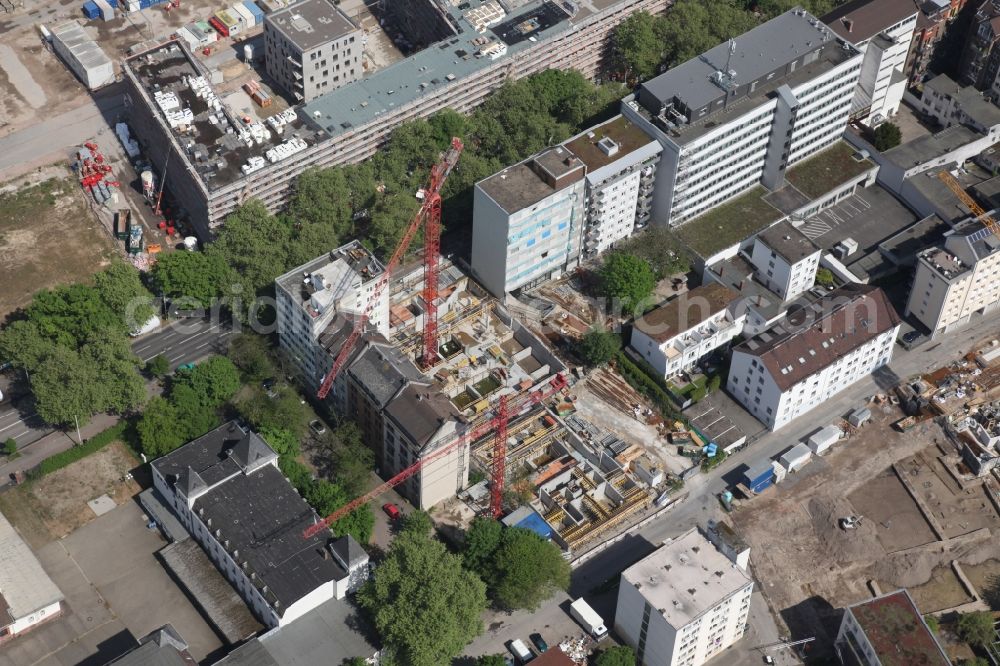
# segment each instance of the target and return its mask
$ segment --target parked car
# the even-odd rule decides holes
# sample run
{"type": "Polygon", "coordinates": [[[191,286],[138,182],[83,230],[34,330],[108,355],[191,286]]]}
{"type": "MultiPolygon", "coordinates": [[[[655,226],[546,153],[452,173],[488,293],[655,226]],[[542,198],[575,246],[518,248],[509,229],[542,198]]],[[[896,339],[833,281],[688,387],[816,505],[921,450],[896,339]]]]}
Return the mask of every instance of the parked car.
{"type": "Polygon", "coordinates": [[[274,398],[278,395],[274,389],[276,383],[276,378],[267,378],[262,383],[262,387],[266,394],[270,398],[274,398]]]}
{"type": "Polygon", "coordinates": [[[509,650],[517,659],[520,664],[525,664],[534,659],[535,655],[526,645],[521,639],[513,639],[508,645],[509,650]]]}
{"type": "Polygon", "coordinates": [[[387,503],[382,506],[384,512],[388,515],[390,519],[394,520],[398,520],[402,515],[400,509],[395,504],[391,503],[387,503]]]}
{"type": "Polygon", "coordinates": [[[548,647],[547,643],[539,633],[534,633],[529,636],[532,643],[539,653],[543,653],[547,651],[548,647]]]}
{"type": "Polygon", "coordinates": [[[911,331],[905,334],[904,334],[902,338],[904,342],[908,343],[912,343],[920,337],[920,333],[916,331],[911,331]]]}
{"type": "Polygon", "coordinates": [[[326,433],[326,427],[320,420],[316,419],[309,423],[309,428],[317,435],[322,435],[326,433]]]}

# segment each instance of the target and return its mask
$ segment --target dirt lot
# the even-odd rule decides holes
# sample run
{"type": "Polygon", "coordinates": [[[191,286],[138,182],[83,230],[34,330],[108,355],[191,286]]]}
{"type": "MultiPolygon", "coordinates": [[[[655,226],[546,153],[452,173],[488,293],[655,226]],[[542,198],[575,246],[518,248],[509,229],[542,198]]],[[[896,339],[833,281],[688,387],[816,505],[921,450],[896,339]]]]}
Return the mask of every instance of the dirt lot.
{"type": "Polygon", "coordinates": [[[0,195],[0,263],[4,268],[3,286],[0,290],[0,320],[12,311],[29,303],[33,293],[41,289],[85,279],[108,263],[112,248],[110,238],[88,209],[82,192],[70,178],[66,176],[45,181],[35,186],[0,195]]]}
{"type": "Polygon", "coordinates": [[[732,520],[750,544],[755,573],[773,609],[779,614],[793,637],[817,636],[820,653],[829,647],[840,623],[839,608],[872,597],[874,581],[885,592],[904,587],[917,591],[922,611],[933,612],[968,600],[949,564],[955,559],[966,567],[997,558],[1000,552],[990,532],[1000,520],[984,496],[978,480],[967,480],[961,485],[945,471],[945,465],[957,466],[957,456],[937,423],[927,422],[903,436],[888,425],[902,416],[897,407],[872,407],[875,421],[757,498],[737,508],[732,520]],[[921,499],[937,502],[931,509],[938,524],[952,526],[944,530],[951,539],[939,540],[891,465],[896,464],[921,499]],[[840,516],[862,515],[861,527],[847,532],[837,526],[840,516]],[[979,497],[990,507],[985,512],[979,497]]]}
{"type": "Polygon", "coordinates": [[[97,517],[86,502],[107,493],[118,505],[128,501],[142,489],[134,480],[122,481],[122,477],[140,463],[124,444],[116,442],[98,452],[33,482],[20,486],[0,495],[0,509],[16,527],[32,548],[39,548],[46,543],[66,536],[97,517]]]}
{"type": "Polygon", "coordinates": [[[990,559],[975,565],[963,563],[961,568],[968,579],[977,592],[990,606],[993,611],[1000,611],[1000,559],[990,559]]]}

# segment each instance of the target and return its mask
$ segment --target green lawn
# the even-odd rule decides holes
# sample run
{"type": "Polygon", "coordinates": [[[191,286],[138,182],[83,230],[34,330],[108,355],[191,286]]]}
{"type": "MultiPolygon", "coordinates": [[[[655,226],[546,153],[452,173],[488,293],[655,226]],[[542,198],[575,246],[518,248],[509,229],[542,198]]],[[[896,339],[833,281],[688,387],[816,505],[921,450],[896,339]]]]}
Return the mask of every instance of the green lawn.
{"type": "Polygon", "coordinates": [[[781,212],[767,203],[761,198],[768,193],[763,187],[757,186],[745,193],[676,228],[675,233],[691,250],[705,259],[725,248],[735,244],[771,225],[783,216],[781,212]]]}
{"type": "Polygon", "coordinates": [[[786,180],[809,198],[818,198],[853,178],[858,176],[875,165],[868,159],[857,161],[853,156],[856,150],[844,141],[838,141],[834,145],[794,166],[786,172],[786,180]]]}

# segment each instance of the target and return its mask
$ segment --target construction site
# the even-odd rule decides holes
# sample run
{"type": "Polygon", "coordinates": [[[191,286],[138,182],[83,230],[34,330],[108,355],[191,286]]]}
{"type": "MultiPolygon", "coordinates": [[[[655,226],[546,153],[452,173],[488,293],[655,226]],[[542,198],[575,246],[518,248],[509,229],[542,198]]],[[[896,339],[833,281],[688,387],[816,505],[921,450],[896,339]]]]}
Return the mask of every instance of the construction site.
{"type": "Polygon", "coordinates": [[[753,566],[773,610],[795,639],[815,637],[811,655],[826,653],[836,636],[840,608],[900,588],[908,588],[922,613],[944,616],[957,611],[1000,610],[996,591],[1000,557],[994,541],[1000,534],[1000,479],[994,466],[1000,439],[1000,364],[990,352],[998,343],[989,340],[983,348],[943,368],[905,380],[888,393],[872,395],[860,426],[846,421],[836,426],[843,433],[836,443],[817,446],[818,434],[809,440],[809,447],[821,453],[796,457],[794,448],[771,465],[784,471],[733,500],[730,506],[733,523],[754,551],[753,566]]]}

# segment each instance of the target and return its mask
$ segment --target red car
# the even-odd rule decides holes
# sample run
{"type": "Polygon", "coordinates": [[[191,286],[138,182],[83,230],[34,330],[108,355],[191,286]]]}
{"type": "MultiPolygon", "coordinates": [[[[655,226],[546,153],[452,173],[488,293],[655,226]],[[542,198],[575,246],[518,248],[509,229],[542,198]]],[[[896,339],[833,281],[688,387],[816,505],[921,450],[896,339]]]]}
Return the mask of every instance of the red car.
{"type": "Polygon", "coordinates": [[[395,504],[391,503],[387,503],[382,506],[384,512],[393,520],[397,520],[401,517],[401,513],[399,509],[395,504]]]}

